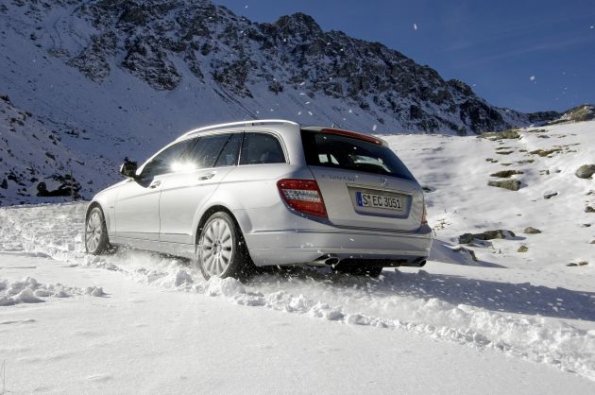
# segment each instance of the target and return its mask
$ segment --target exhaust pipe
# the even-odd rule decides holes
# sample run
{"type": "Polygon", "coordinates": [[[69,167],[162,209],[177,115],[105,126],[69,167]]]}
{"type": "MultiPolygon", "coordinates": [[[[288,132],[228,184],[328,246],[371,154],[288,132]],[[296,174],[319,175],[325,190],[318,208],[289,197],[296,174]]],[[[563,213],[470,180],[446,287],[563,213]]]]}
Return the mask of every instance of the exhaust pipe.
{"type": "Polygon", "coordinates": [[[399,266],[414,267],[422,267],[426,264],[427,260],[426,258],[422,257],[421,257],[409,262],[405,263],[399,266]]]}
{"type": "Polygon", "coordinates": [[[341,260],[337,257],[332,255],[325,255],[320,257],[313,261],[313,264],[318,265],[334,266],[338,264],[341,260]]]}
{"type": "Polygon", "coordinates": [[[324,263],[327,265],[332,266],[336,265],[340,262],[339,258],[335,257],[330,257],[326,259],[324,263]]]}

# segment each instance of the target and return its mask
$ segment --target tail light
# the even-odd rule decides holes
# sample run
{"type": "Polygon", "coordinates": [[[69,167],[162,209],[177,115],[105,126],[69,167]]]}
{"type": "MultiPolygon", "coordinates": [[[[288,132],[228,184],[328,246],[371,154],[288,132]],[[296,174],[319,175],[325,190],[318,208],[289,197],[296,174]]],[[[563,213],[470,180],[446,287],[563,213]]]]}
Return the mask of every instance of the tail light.
{"type": "Polygon", "coordinates": [[[421,225],[426,225],[428,224],[427,217],[427,212],[425,203],[424,202],[423,209],[421,223],[421,225]]]}
{"type": "Polygon", "coordinates": [[[277,182],[278,188],[283,199],[290,207],[299,212],[320,217],[327,217],[327,214],[323,198],[317,183],[315,180],[292,179],[283,179],[277,182]]]}

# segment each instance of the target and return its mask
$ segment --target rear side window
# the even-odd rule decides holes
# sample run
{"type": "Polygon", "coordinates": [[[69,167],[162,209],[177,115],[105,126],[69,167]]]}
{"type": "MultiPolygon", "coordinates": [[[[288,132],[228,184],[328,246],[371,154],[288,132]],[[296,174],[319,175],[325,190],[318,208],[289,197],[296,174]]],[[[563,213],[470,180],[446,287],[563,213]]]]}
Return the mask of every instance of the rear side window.
{"type": "Polygon", "coordinates": [[[236,133],[231,135],[225,144],[216,161],[215,167],[230,166],[238,164],[238,156],[242,140],[242,134],[236,133]]]}
{"type": "Polygon", "coordinates": [[[226,144],[230,139],[231,135],[227,134],[219,135],[200,137],[194,140],[197,142],[194,145],[187,158],[182,158],[186,161],[195,169],[208,168],[214,167],[219,156],[226,144]]]}
{"type": "Polygon", "coordinates": [[[307,165],[319,166],[387,175],[405,179],[414,180],[414,177],[393,151],[387,147],[351,137],[303,130],[301,133],[307,165]]]}
{"type": "Polygon", "coordinates": [[[245,133],[244,141],[242,147],[240,162],[241,165],[254,164],[277,163],[285,163],[286,161],[280,144],[276,137],[265,133],[245,133]]]}

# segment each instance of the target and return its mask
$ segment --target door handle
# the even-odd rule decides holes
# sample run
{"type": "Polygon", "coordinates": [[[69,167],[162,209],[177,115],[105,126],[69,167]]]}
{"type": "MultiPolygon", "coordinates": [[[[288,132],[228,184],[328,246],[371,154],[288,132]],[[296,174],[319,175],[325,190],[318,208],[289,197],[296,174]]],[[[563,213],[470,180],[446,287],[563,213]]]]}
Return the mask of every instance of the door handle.
{"type": "Polygon", "coordinates": [[[203,181],[208,180],[214,177],[216,173],[214,170],[213,172],[212,172],[205,174],[202,175],[198,177],[198,180],[203,181]]]}
{"type": "Polygon", "coordinates": [[[149,188],[153,189],[159,187],[161,185],[161,181],[160,180],[156,180],[152,182],[149,186],[149,188]]]}

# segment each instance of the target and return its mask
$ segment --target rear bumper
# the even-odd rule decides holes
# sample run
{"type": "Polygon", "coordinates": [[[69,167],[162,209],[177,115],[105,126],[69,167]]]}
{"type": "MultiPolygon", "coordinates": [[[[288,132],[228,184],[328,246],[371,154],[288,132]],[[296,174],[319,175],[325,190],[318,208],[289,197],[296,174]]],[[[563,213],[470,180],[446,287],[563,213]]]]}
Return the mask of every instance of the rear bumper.
{"type": "Polygon", "coordinates": [[[429,254],[432,243],[432,235],[431,228],[424,226],[414,233],[404,233],[346,229],[327,226],[328,230],[302,230],[262,231],[245,234],[246,242],[252,259],[257,266],[276,265],[302,265],[307,264],[322,265],[326,264],[320,258],[327,256],[336,258],[340,260],[349,259],[376,260],[383,266],[415,265],[422,258],[426,258],[429,254]]]}

